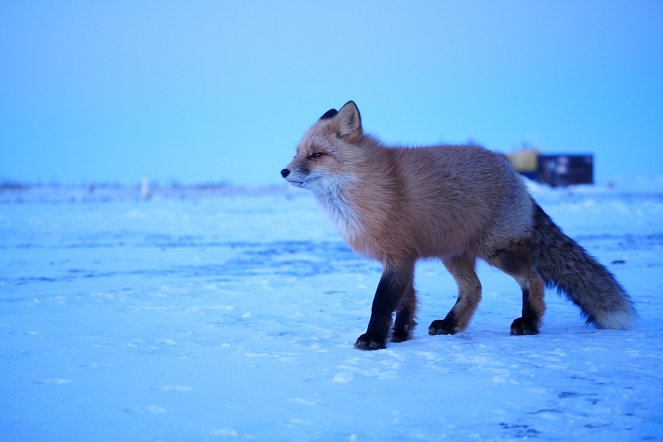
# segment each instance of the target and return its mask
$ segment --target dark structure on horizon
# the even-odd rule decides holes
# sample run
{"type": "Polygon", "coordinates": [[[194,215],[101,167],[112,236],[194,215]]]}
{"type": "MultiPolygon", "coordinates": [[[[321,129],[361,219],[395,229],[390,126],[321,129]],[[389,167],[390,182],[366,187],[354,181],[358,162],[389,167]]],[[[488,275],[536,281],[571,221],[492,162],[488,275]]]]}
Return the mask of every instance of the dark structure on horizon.
{"type": "Polygon", "coordinates": [[[519,173],[537,182],[546,184],[555,187],[565,187],[570,185],[583,184],[594,184],[594,158],[593,154],[540,154],[536,149],[524,149],[518,152],[506,154],[506,156],[519,173]]]}

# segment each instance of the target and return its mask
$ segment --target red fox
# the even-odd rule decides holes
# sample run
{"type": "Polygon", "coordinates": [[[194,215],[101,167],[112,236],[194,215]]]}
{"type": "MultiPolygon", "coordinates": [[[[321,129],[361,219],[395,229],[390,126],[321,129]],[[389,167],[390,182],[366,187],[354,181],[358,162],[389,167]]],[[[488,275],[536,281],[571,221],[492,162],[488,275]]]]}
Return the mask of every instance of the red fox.
{"type": "Polygon", "coordinates": [[[458,285],[458,298],[444,319],[432,321],[428,329],[429,335],[454,334],[466,328],[481,299],[481,284],[475,271],[477,256],[510,275],[521,285],[523,314],[512,322],[510,332],[514,335],[538,334],[544,309],[544,286],[556,287],[578,305],[586,319],[600,328],[626,329],[636,315],[630,298],[612,274],[558,227],[529,194],[523,182],[505,158],[480,146],[387,147],[374,137],[363,132],[360,113],[355,103],[351,100],[339,110],[329,109],[305,134],[298,145],[296,156],[280,173],[290,184],[310,190],[335,223],[341,235],[357,253],[377,260],[383,264],[383,272],[374,297],[367,331],[356,340],[355,347],[364,350],[385,349],[387,340],[398,342],[410,339],[415,325],[416,299],[413,279],[415,262],[420,258],[440,258],[458,285]]]}

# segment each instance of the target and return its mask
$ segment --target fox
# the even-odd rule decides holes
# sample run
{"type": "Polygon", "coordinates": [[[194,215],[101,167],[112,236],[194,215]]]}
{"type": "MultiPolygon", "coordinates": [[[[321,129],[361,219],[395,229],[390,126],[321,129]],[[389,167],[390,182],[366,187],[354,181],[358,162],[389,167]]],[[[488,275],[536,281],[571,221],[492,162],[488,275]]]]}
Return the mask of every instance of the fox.
{"type": "Polygon", "coordinates": [[[385,349],[388,341],[401,342],[411,339],[416,325],[417,302],[414,284],[415,262],[420,259],[439,258],[455,280],[458,291],[455,303],[444,318],[433,320],[428,329],[429,335],[453,335],[466,329],[482,298],[482,286],[476,272],[477,259],[483,260],[514,278],[519,285],[522,297],[522,312],[510,325],[511,335],[534,335],[539,333],[545,308],[544,291],[546,287],[556,288],[578,306],[587,323],[605,329],[629,329],[637,315],[631,299],[612,273],[558,227],[531,196],[524,182],[505,157],[478,145],[444,145],[417,147],[384,145],[377,137],[363,131],[361,113],[353,100],[338,109],[331,109],[323,114],[300,139],[294,159],[279,173],[290,185],[309,190],[334,223],[339,233],[357,254],[380,262],[383,269],[373,300],[367,330],[356,339],[354,346],[361,350],[385,349]]]}

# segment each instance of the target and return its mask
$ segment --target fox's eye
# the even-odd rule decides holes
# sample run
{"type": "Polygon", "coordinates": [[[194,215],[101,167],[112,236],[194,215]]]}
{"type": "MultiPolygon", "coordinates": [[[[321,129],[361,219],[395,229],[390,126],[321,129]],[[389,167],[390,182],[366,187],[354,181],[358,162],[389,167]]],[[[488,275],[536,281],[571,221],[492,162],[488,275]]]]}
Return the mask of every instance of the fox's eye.
{"type": "Polygon", "coordinates": [[[313,154],[309,155],[308,159],[316,159],[321,157],[325,155],[325,153],[321,152],[314,152],[313,154]]]}

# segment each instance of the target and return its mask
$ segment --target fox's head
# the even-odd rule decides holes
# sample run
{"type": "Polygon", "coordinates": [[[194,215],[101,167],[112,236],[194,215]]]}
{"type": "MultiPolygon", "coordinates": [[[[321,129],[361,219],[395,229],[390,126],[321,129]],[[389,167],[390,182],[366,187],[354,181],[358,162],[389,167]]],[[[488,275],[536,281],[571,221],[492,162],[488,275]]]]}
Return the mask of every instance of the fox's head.
{"type": "Polygon", "coordinates": [[[339,185],[353,176],[352,172],[362,154],[362,150],[358,145],[363,137],[360,113],[354,101],[349,101],[338,111],[331,109],[324,114],[303,136],[297,148],[296,156],[281,172],[282,177],[295,186],[305,188],[313,191],[327,189],[332,186],[339,185]]]}

